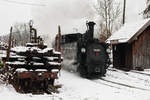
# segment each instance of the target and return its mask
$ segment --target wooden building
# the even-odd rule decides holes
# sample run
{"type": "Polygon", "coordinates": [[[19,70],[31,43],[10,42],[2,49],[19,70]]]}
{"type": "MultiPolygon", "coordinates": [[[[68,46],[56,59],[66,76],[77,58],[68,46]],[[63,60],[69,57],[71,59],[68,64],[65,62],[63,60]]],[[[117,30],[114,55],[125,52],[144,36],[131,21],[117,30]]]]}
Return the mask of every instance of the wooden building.
{"type": "Polygon", "coordinates": [[[125,24],[122,28],[111,36],[107,41],[107,42],[111,44],[113,49],[113,66],[116,68],[123,69],[127,70],[136,69],[140,70],[150,68],[150,19],[146,19],[146,20],[134,22],[135,23],[129,23],[125,24]]]}

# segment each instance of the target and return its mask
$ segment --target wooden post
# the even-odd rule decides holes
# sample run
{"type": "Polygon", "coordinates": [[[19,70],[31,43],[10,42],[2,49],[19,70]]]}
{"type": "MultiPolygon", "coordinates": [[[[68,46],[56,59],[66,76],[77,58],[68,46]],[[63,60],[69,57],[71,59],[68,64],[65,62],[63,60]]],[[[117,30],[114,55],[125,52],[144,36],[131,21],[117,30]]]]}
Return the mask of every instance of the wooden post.
{"type": "Polygon", "coordinates": [[[122,22],[124,25],[125,21],[125,17],[126,5],[126,0],[124,0],[123,9],[123,22],[122,22]]]}
{"type": "MultiPolygon", "coordinates": [[[[57,51],[61,53],[61,47],[60,43],[61,39],[61,30],[60,26],[58,26],[58,30],[57,41],[57,51]]],[[[61,63],[61,54],[60,54],[58,62],[61,63]]]]}
{"type": "Polygon", "coordinates": [[[30,43],[31,41],[32,29],[31,31],[32,27],[33,26],[29,25],[30,29],[30,43]]]}
{"type": "Polygon", "coordinates": [[[15,48],[17,45],[17,40],[15,38],[14,42],[15,48]]]}
{"type": "Polygon", "coordinates": [[[37,30],[34,28],[31,29],[34,30],[34,42],[37,43],[38,43],[37,38],[37,30]]]}
{"type": "Polygon", "coordinates": [[[11,42],[11,48],[15,47],[14,46],[14,37],[12,35],[11,42]]]}
{"type": "Polygon", "coordinates": [[[31,41],[32,39],[32,32],[33,20],[31,20],[29,21],[30,33],[30,42],[33,42],[31,41]]]}
{"type": "Polygon", "coordinates": [[[10,54],[11,44],[12,40],[11,42],[12,36],[12,28],[11,26],[10,33],[8,43],[7,55],[6,59],[7,57],[6,61],[9,61],[10,54]]]}

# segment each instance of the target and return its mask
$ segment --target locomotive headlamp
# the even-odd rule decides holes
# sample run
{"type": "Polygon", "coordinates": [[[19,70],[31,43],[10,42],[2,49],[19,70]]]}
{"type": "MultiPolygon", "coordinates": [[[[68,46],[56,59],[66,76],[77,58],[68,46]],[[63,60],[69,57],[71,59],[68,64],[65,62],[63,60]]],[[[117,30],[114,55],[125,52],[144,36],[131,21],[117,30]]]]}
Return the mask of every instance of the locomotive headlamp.
{"type": "Polygon", "coordinates": [[[84,53],[86,52],[86,49],[85,48],[81,48],[81,52],[84,53]]]}

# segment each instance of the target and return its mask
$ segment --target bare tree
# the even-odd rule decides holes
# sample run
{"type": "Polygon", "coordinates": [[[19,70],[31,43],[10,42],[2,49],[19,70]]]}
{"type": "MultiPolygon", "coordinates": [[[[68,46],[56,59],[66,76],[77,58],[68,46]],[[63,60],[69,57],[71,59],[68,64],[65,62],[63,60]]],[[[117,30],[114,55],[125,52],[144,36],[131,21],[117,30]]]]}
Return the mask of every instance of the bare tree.
{"type": "MultiPolygon", "coordinates": [[[[30,36],[29,25],[26,23],[17,23],[13,26],[12,41],[12,46],[16,46],[23,45],[21,46],[25,45],[25,43],[29,42],[30,38],[30,36]]],[[[0,37],[2,39],[0,40],[6,43],[8,42],[9,35],[5,35],[0,37]]]]}
{"type": "Polygon", "coordinates": [[[28,24],[24,23],[16,23],[13,27],[13,40],[15,41],[12,41],[16,43],[16,45],[25,45],[25,43],[29,42],[30,37],[29,26],[28,24]]]}
{"type": "Polygon", "coordinates": [[[147,0],[146,3],[146,7],[144,11],[143,12],[143,16],[146,20],[146,18],[150,18],[150,0],[147,0]]]}
{"type": "MultiPolygon", "coordinates": [[[[115,23],[116,25],[116,20],[117,22],[120,17],[121,12],[120,8],[120,4],[115,2],[114,0],[97,0],[97,5],[93,8],[95,8],[100,17],[100,24],[99,22],[100,26],[99,24],[100,28],[100,36],[101,40],[105,41],[105,40],[111,36],[112,32],[114,32],[116,28],[115,23]]],[[[120,25],[120,23],[121,22],[117,23],[117,28],[119,23],[120,25]]]]}

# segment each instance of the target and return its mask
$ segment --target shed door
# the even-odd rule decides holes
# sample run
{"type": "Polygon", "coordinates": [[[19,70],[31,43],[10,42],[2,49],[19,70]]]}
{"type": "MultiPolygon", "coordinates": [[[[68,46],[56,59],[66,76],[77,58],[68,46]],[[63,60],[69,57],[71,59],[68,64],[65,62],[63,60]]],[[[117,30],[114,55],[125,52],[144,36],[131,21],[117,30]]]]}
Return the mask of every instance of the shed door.
{"type": "Polygon", "coordinates": [[[121,44],[113,45],[113,63],[114,67],[121,69],[128,70],[132,69],[132,50],[131,45],[123,43],[121,44]]]}

